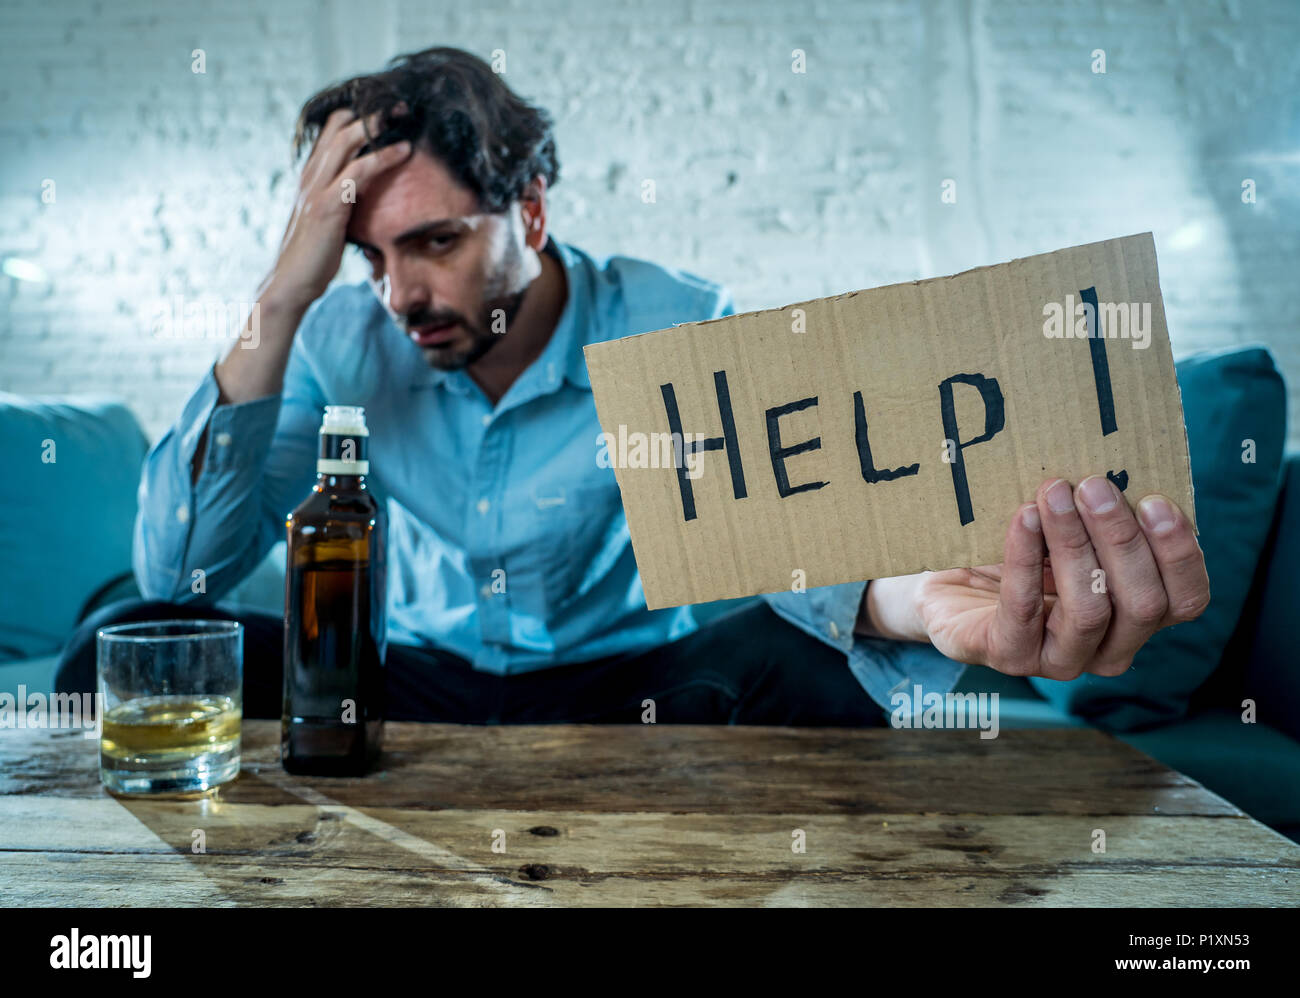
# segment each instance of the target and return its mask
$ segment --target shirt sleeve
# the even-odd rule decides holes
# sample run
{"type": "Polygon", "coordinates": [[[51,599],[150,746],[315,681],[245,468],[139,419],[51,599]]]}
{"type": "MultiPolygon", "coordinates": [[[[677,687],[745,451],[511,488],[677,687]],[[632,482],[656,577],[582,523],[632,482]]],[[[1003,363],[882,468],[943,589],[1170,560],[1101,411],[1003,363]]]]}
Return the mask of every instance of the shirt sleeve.
{"type": "Polygon", "coordinates": [[[242,403],[219,405],[219,386],[210,367],[186,403],[179,419],[150,450],[143,466],[133,538],[133,568],[141,593],[148,598],[207,604],[219,600],[255,568],[283,532],[285,516],[305,498],[314,483],[322,396],[301,348],[301,328],[290,355],[282,393],[242,403]],[[197,446],[206,428],[207,438],[202,472],[193,483],[191,469],[197,446]]]}
{"type": "Polygon", "coordinates": [[[921,696],[933,692],[941,695],[953,690],[968,665],[948,658],[928,643],[901,641],[857,635],[854,630],[867,582],[857,582],[763,595],[764,599],[778,615],[814,637],[844,653],[850,671],[872,699],[888,713],[896,708],[890,699],[896,691],[906,691],[913,702],[920,703],[915,687],[921,687],[921,696]]]}

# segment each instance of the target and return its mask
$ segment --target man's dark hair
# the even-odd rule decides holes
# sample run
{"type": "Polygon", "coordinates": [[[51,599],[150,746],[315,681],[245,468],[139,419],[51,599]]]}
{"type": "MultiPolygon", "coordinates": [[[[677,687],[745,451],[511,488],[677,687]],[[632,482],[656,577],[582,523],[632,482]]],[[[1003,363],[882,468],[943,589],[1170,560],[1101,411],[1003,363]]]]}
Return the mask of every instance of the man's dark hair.
{"type": "Polygon", "coordinates": [[[349,108],[363,119],[380,112],[379,127],[362,153],[404,140],[438,158],[454,177],[477,195],[482,211],[502,212],[522,196],[528,184],[540,174],[551,187],[558,180],[558,164],[550,114],[518,97],[482,59],[453,47],[437,47],[392,58],[382,72],[359,76],[331,86],[309,99],[301,110],[295,132],[295,156],[313,145],[329,115],[338,108],[349,108]],[[391,113],[400,104],[406,105],[406,113],[391,113]]]}

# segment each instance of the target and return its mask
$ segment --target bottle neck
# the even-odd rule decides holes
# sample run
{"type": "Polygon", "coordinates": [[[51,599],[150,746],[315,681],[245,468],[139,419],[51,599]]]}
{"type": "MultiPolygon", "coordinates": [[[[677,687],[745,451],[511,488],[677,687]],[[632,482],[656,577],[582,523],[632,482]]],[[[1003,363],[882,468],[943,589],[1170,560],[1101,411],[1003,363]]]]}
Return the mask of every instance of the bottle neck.
{"type": "Polygon", "coordinates": [[[317,477],[317,488],[344,491],[366,491],[365,476],[349,474],[334,474],[318,472],[317,477]]]}

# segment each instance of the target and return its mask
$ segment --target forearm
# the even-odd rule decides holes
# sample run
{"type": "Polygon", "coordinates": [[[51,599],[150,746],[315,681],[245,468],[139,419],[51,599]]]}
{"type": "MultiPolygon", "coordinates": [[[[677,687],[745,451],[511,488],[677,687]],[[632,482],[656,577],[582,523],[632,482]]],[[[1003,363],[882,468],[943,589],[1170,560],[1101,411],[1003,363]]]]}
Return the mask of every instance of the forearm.
{"type": "Polygon", "coordinates": [[[250,316],[245,334],[216,366],[215,374],[221,393],[219,404],[248,402],[280,393],[295,333],[311,302],[283,295],[268,283],[260,290],[255,312],[250,316]]]}
{"type": "MultiPolygon", "coordinates": [[[[235,404],[280,394],[294,337],[308,305],[280,296],[265,284],[245,326],[244,333],[212,371],[220,392],[217,405],[235,404]]],[[[208,443],[206,427],[197,444],[191,466],[191,483],[197,483],[202,471],[208,443]]]]}
{"type": "Polygon", "coordinates": [[[872,580],[866,587],[855,627],[855,633],[865,636],[907,641],[929,642],[929,638],[921,617],[917,600],[917,587],[922,575],[912,575],[872,580]]]}

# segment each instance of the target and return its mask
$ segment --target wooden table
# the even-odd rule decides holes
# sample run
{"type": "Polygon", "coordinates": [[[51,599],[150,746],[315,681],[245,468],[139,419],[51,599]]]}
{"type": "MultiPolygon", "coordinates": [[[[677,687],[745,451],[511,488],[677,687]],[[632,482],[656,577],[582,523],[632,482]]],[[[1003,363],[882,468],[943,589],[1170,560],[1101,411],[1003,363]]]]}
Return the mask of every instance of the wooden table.
{"type": "Polygon", "coordinates": [[[1089,729],[1009,731],[982,741],[977,732],[657,726],[573,726],[484,727],[389,724],[384,769],[368,778],[309,778],[286,775],[278,764],[278,724],[245,722],[241,778],[206,800],[125,800],[106,795],[98,782],[96,742],[75,731],[0,731],[0,904],[28,906],[705,905],[1100,906],[1292,905],[1300,892],[1300,848],[1192,781],[1109,736],[1089,729]],[[1093,852],[1097,829],[1105,833],[1105,852],[1093,852]]]}

